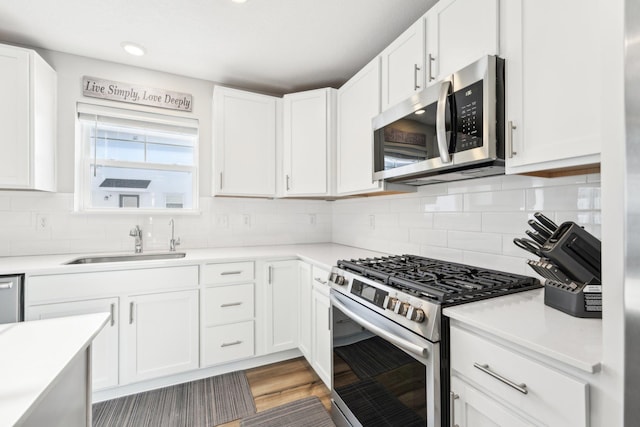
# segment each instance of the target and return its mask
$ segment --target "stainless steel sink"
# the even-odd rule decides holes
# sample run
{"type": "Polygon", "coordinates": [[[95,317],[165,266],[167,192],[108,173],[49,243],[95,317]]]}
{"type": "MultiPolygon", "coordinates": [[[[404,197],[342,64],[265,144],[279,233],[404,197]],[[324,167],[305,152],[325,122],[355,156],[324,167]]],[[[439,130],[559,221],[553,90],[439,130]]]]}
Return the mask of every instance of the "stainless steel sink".
{"type": "Polygon", "coordinates": [[[120,262],[135,261],[152,260],[175,259],[184,258],[187,253],[179,252],[169,252],[167,253],[155,253],[143,254],[121,255],[114,255],[94,256],[77,258],[65,263],[66,265],[77,264],[90,264],[97,263],[120,262]]]}

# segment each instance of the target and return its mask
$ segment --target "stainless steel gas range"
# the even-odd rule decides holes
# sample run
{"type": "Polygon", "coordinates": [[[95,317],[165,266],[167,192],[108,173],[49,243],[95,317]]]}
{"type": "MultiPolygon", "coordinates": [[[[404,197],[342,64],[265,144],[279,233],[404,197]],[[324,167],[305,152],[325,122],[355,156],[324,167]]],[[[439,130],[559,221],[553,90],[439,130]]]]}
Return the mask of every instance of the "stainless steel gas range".
{"type": "Polygon", "coordinates": [[[449,324],[441,311],[445,307],[537,288],[541,286],[538,280],[530,277],[410,255],[339,261],[330,274],[331,294],[333,362],[332,397],[332,418],[339,427],[414,426],[441,427],[449,425],[449,324]]]}

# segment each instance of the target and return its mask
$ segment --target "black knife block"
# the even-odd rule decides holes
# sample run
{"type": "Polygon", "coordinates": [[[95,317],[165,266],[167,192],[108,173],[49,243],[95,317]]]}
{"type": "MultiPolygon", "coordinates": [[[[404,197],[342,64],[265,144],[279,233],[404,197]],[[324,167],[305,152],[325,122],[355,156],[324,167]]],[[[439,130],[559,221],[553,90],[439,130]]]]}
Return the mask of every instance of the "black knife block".
{"type": "Polygon", "coordinates": [[[564,312],[574,317],[587,318],[602,318],[602,295],[600,282],[595,280],[591,283],[587,284],[582,284],[574,289],[568,285],[547,279],[544,286],[545,290],[544,301],[546,305],[564,312]]]}

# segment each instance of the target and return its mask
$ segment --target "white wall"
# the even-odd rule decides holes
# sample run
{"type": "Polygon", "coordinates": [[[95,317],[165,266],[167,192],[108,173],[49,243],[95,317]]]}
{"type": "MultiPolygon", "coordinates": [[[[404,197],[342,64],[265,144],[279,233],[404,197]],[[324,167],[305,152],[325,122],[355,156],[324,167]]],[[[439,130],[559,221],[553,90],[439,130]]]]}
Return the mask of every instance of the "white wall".
{"type": "Polygon", "coordinates": [[[600,234],[600,175],[595,174],[550,179],[521,176],[493,177],[419,187],[417,193],[336,201],[333,208],[333,242],[391,253],[410,253],[531,275],[533,271],[525,263],[525,259],[533,257],[513,244],[513,237],[527,237],[524,232],[530,228],[526,222],[539,210],[556,222],[575,221],[599,238],[600,234]]]}

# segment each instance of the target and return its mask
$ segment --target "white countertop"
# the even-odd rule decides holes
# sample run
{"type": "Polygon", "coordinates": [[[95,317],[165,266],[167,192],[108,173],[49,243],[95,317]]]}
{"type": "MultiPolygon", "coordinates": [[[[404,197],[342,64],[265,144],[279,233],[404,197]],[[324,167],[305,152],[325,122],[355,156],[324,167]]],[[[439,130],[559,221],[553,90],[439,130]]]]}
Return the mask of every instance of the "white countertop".
{"type": "Polygon", "coordinates": [[[106,323],[109,317],[107,313],[85,315],[0,325],[0,427],[12,426],[23,420],[46,394],[57,377],[74,358],[87,347],[106,323]]]}
{"type": "MultiPolygon", "coordinates": [[[[189,249],[178,251],[186,253],[185,258],[166,260],[149,260],[70,265],[64,263],[80,257],[108,255],[106,254],[67,254],[14,257],[0,257],[0,275],[21,274],[54,274],[123,269],[196,264],[206,262],[218,262],[263,259],[298,258],[328,270],[340,259],[346,259],[387,255],[383,253],[337,244],[318,244],[279,245],[223,248],[195,249],[189,249]]],[[[133,252],[120,254],[134,256],[133,252]]]]}
{"type": "Polygon", "coordinates": [[[600,371],[602,357],[602,321],[598,319],[584,319],[571,316],[544,304],[544,289],[539,289],[446,308],[443,312],[446,316],[538,353],[586,372],[592,373],[600,371]]]}

